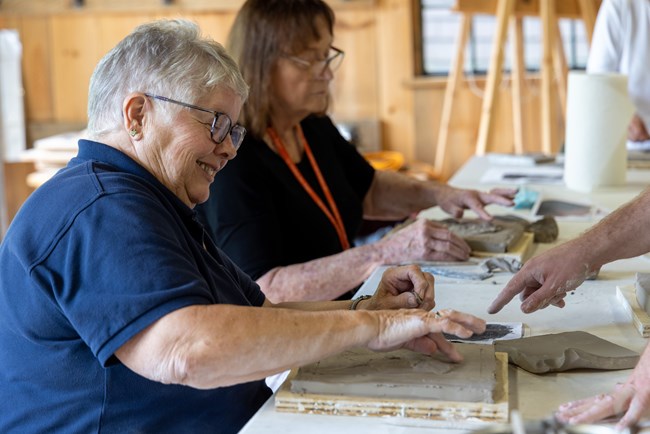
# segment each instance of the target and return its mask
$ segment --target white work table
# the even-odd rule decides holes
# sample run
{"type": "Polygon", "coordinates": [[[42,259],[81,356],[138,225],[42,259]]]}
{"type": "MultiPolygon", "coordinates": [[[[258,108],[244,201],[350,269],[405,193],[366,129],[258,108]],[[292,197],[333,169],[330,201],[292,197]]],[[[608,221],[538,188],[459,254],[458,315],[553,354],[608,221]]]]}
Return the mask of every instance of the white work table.
{"type": "MultiPolygon", "coordinates": [[[[586,282],[566,297],[567,306],[563,309],[551,307],[528,315],[521,313],[519,298],[515,299],[498,314],[488,316],[486,308],[512,275],[508,273],[498,273],[492,278],[478,282],[440,277],[436,278],[436,308],[452,308],[474,314],[492,322],[524,322],[526,336],[580,330],[588,332],[635,351],[642,352],[646,342],[632,324],[623,306],[616,298],[616,286],[634,284],[635,272],[650,272],[650,257],[640,257],[618,261],[604,266],[596,280],[586,282]]],[[[272,396],[243,429],[242,433],[350,433],[371,432],[376,433],[409,433],[416,432],[443,433],[466,433],[481,426],[465,422],[455,423],[393,417],[357,417],[276,412],[272,396]]],[[[518,409],[524,419],[528,421],[548,418],[560,403],[605,392],[628,377],[630,370],[612,371],[580,370],[554,374],[535,375],[509,365],[509,409],[518,409]]],[[[561,184],[527,184],[546,197],[579,201],[588,201],[599,207],[611,210],[630,200],[650,184],[650,170],[628,169],[628,184],[620,187],[603,189],[588,194],[572,192],[561,184]]],[[[484,173],[494,165],[485,157],[474,157],[450,180],[450,184],[458,187],[488,190],[493,187],[517,185],[510,183],[480,184],[484,173]]],[[[555,244],[536,244],[537,253],[575,236],[595,223],[596,217],[579,221],[559,221],[560,237],[555,244]]],[[[385,267],[381,267],[359,290],[359,294],[372,293],[385,267]]],[[[520,212],[491,206],[488,210],[494,214],[516,214],[520,212]]],[[[423,215],[434,218],[445,218],[439,210],[427,210],[423,215]]]]}

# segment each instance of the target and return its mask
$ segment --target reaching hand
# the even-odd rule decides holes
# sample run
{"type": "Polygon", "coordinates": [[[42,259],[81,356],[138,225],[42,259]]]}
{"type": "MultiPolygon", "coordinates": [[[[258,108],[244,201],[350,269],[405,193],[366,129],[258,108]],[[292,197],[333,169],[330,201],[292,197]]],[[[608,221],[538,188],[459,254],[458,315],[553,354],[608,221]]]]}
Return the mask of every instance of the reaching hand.
{"type": "Polygon", "coordinates": [[[628,140],[636,142],[650,140],[650,136],[647,131],[646,127],[642,119],[636,113],[628,126],[628,140]]]}
{"type": "Polygon", "coordinates": [[[521,270],[516,273],[488,308],[488,312],[493,314],[499,311],[518,294],[521,294],[522,303],[521,310],[525,313],[530,313],[551,305],[564,308],[566,293],[578,287],[585,279],[594,275],[599,270],[591,265],[584,262],[585,256],[579,243],[575,240],[561,245],[542,254],[527,262],[521,270]]]}
{"type": "Polygon", "coordinates": [[[463,239],[449,231],[445,226],[427,219],[417,219],[412,223],[397,231],[385,237],[377,243],[377,247],[381,249],[384,263],[395,263],[419,261],[463,261],[468,259],[471,251],[470,247],[463,239]]]}
{"type": "Polygon", "coordinates": [[[424,354],[432,354],[440,351],[453,361],[458,362],[462,361],[462,357],[450,342],[445,339],[442,332],[466,338],[475,333],[483,333],[485,329],[485,321],[472,315],[451,310],[441,311],[436,313],[419,310],[399,310],[397,311],[383,311],[379,319],[379,332],[376,338],[367,345],[369,349],[377,351],[388,351],[400,348],[404,348],[424,354]]]}
{"type": "Polygon", "coordinates": [[[417,308],[429,311],[435,306],[434,295],[434,277],[429,273],[425,273],[418,267],[414,265],[396,267],[388,269],[384,273],[376,291],[372,298],[363,303],[363,309],[374,310],[378,310],[408,308],[417,308]]]}
{"type": "Polygon", "coordinates": [[[616,428],[620,430],[636,424],[642,417],[650,415],[650,347],[647,347],[632,374],[624,384],[617,385],[612,393],[602,394],[585,399],[567,403],[560,406],[556,415],[562,422],[573,424],[595,422],[611,416],[623,416],[618,423],[616,428]]]}
{"type": "Polygon", "coordinates": [[[462,218],[465,209],[469,209],[475,212],[481,218],[485,220],[489,220],[493,217],[485,211],[484,207],[489,204],[497,204],[505,206],[512,206],[514,197],[517,191],[516,189],[494,189],[487,193],[474,190],[459,189],[445,185],[441,185],[436,195],[436,204],[443,210],[455,218],[462,218]]]}

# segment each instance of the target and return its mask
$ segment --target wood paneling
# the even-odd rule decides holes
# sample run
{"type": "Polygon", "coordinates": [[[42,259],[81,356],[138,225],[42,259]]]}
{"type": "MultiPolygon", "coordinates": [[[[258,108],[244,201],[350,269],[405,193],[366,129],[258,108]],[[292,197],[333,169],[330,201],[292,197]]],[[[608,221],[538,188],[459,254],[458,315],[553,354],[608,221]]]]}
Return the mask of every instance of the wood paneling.
{"type": "MultiPolygon", "coordinates": [[[[129,10],[102,7],[98,2],[87,1],[85,8],[70,8],[68,3],[54,2],[50,5],[56,12],[21,11],[20,7],[39,4],[38,0],[19,4],[15,2],[3,3],[2,10],[8,5],[15,9],[11,14],[4,14],[0,20],[0,26],[7,27],[16,22],[21,25],[21,37],[27,49],[23,64],[29,122],[85,122],[88,86],[91,74],[98,60],[137,25],[154,19],[184,17],[197,22],[205,33],[224,45],[238,7],[231,2],[215,1],[212,9],[206,10],[196,7],[183,9],[177,1],[173,7],[154,7],[146,2],[129,10]]],[[[379,28],[378,17],[380,8],[386,26],[406,25],[403,15],[411,8],[402,6],[403,2],[397,1],[378,7],[373,0],[358,0],[353,2],[331,1],[337,12],[335,35],[336,44],[346,51],[346,58],[333,83],[334,102],[333,106],[335,118],[350,120],[379,119],[385,112],[392,116],[403,111],[394,107],[407,101],[401,101],[397,96],[402,95],[404,90],[395,91],[393,85],[379,86],[379,80],[403,80],[411,70],[402,68],[406,62],[381,53],[386,50],[393,50],[400,56],[410,52],[408,39],[395,40],[379,28]],[[393,108],[384,111],[381,106],[383,100],[392,101],[393,108]],[[383,48],[378,43],[378,35],[390,42],[390,46],[383,48]],[[394,10],[401,15],[394,20],[390,17],[394,10]]],[[[388,132],[392,122],[389,118],[383,123],[388,132]]]]}
{"type": "Polygon", "coordinates": [[[407,161],[413,159],[415,154],[414,143],[415,128],[413,114],[413,94],[405,87],[405,83],[411,80],[414,75],[413,45],[411,28],[412,10],[412,2],[403,0],[380,0],[378,10],[378,24],[376,30],[376,38],[379,58],[378,65],[380,75],[378,83],[380,118],[383,128],[384,148],[403,153],[407,161]]]}
{"type": "Polygon", "coordinates": [[[73,13],[53,16],[51,23],[51,71],[53,95],[54,119],[58,121],[73,121],[85,119],[89,80],[95,65],[101,57],[103,53],[100,45],[101,33],[98,29],[98,20],[94,15],[73,13]]]}
{"type": "Polygon", "coordinates": [[[27,119],[31,121],[45,121],[53,118],[53,98],[51,75],[49,74],[51,62],[49,48],[50,21],[42,16],[25,16],[20,19],[19,31],[23,48],[23,66],[24,70],[23,75],[23,84],[25,89],[30,91],[25,93],[25,103],[27,119]]]}
{"type": "Polygon", "coordinates": [[[377,118],[379,114],[379,105],[377,87],[379,70],[377,58],[377,43],[376,39],[377,19],[375,10],[350,10],[339,12],[336,17],[335,38],[334,44],[345,51],[345,58],[339,70],[335,72],[335,80],[332,87],[333,99],[332,107],[339,118],[350,119],[377,118]]]}
{"type": "Polygon", "coordinates": [[[33,163],[5,163],[4,168],[5,184],[7,187],[5,190],[6,196],[5,198],[7,206],[7,217],[9,222],[11,221],[26,198],[30,195],[33,190],[24,181],[29,173],[33,172],[34,168],[33,163]]]}

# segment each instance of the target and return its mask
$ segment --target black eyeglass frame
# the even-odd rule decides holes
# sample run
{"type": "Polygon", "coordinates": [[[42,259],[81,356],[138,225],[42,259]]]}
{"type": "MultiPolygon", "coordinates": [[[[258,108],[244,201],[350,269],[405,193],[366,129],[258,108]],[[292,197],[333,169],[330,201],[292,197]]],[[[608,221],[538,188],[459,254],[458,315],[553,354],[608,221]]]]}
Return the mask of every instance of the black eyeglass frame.
{"type": "Polygon", "coordinates": [[[210,128],[211,140],[217,144],[220,144],[224,141],[228,134],[230,134],[232,143],[236,151],[240,147],[246,134],[246,128],[240,125],[232,122],[232,119],[227,114],[176,100],[163,96],[145,93],[145,96],[167,102],[179,105],[184,107],[201,111],[213,114],[214,117],[210,128]],[[221,137],[214,138],[217,122],[220,116],[224,116],[228,122],[227,127],[222,130],[221,137]],[[235,131],[235,136],[231,133],[235,131]]]}
{"type": "Polygon", "coordinates": [[[344,51],[334,46],[329,47],[330,52],[334,50],[334,54],[330,56],[323,60],[308,61],[299,57],[292,55],[286,55],[285,57],[303,66],[308,69],[312,70],[316,75],[321,75],[332,63],[336,59],[340,57],[341,61],[337,65],[332,71],[338,68],[344,59],[345,53],[344,51]],[[317,71],[315,70],[315,66],[322,63],[323,67],[317,71]]]}

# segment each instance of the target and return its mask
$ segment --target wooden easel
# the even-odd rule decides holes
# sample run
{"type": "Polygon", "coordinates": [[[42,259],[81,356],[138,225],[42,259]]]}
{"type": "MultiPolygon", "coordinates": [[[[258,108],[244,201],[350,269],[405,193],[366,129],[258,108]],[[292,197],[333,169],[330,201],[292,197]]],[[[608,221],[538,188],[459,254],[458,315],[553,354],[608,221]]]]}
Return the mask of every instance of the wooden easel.
{"type": "Polygon", "coordinates": [[[556,108],[552,103],[553,79],[557,79],[558,83],[557,87],[563,115],[566,111],[566,93],[567,67],[558,24],[558,17],[580,18],[584,21],[588,40],[591,41],[592,35],[600,0],[457,0],[453,9],[461,14],[455,54],[450,68],[443,105],[435,159],[435,172],[439,177],[443,171],[449,135],[449,130],[457,88],[463,74],[464,52],[470,32],[473,14],[487,14],[496,15],[497,20],[486,83],[475,153],[482,156],[486,151],[489,137],[493,127],[495,100],[497,87],[501,80],[503,60],[503,49],[509,26],[512,39],[511,47],[513,60],[511,77],[512,85],[514,152],[520,154],[524,152],[522,109],[522,99],[525,71],[523,49],[523,16],[539,16],[542,22],[543,48],[541,67],[541,111],[542,151],[549,154],[556,152],[553,148],[551,133],[556,108]]]}

